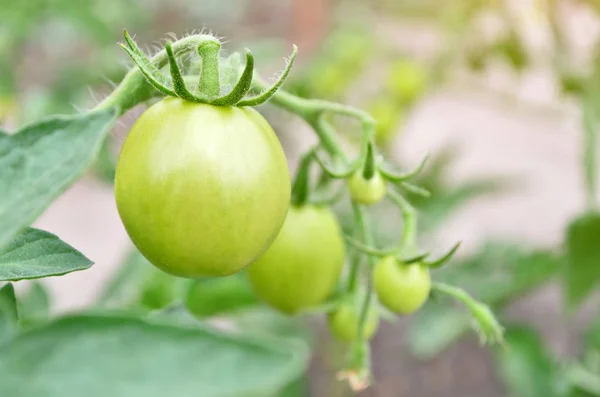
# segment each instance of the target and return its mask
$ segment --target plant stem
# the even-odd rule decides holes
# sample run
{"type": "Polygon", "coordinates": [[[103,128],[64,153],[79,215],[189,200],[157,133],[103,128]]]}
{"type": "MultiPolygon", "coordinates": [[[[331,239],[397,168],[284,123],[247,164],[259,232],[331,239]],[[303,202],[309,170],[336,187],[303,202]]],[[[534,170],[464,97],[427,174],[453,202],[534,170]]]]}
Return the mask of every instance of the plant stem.
{"type": "Polygon", "coordinates": [[[220,43],[212,41],[201,43],[198,49],[198,53],[201,57],[202,62],[202,66],[199,84],[198,88],[200,92],[205,94],[210,98],[214,98],[220,96],[219,65],[219,61],[220,43]]]}
{"type": "MultiPolygon", "coordinates": [[[[371,255],[367,255],[368,263],[365,282],[367,289],[359,317],[358,330],[359,339],[362,340],[364,337],[364,330],[370,307],[373,293],[372,284],[372,270],[376,263],[376,258],[371,255]]],[[[366,214],[361,205],[353,201],[352,206],[357,229],[360,231],[362,240],[366,245],[371,246],[373,245],[373,237],[370,229],[370,225],[367,219],[366,214]]],[[[354,278],[357,279],[357,274],[354,274],[354,278]]]]}
{"type": "MultiPolygon", "coordinates": [[[[138,104],[146,101],[156,96],[160,95],[147,81],[138,67],[133,67],[126,75],[116,89],[92,110],[97,110],[112,107],[117,108],[120,116],[138,104]]],[[[201,34],[189,36],[176,41],[172,45],[172,49],[175,56],[180,56],[196,50],[202,43],[214,43],[218,44],[218,40],[210,35],[201,34]]],[[[163,49],[152,57],[151,63],[160,69],[168,63],[167,51],[163,49]]]]}
{"type": "Polygon", "coordinates": [[[356,291],[358,275],[358,270],[361,260],[361,252],[355,249],[352,252],[350,264],[350,270],[348,280],[347,292],[352,293],[356,291]]]}
{"type": "MultiPolygon", "coordinates": [[[[390,199],[399,207],[402,213],[403,223],[403,230],[400,245],[408,251],[412,251],[416,249],[417,216],[417,213],[414,207],[401,195],[390,189],[387,194],[390,199]]],[[[412,255],[414,252],[405,252],[405,254],[412,255]]]]}
{"type": "Polygon", "coordinates": [[[292,195],[291,200],[293,205],[298,206],[302,206],[307,202],[309,194],[309,178],[310,168],[312,161],[313,157],[311,152],[308,152],[302,157],[294,182],[292,189],[292,195]]]}
{"type": "Polygon", "coordinates": [[[583,161],[583,170],[585,178],[586,198],[586,206],[588,210],[595,210],[596,202],[595,204],[597,190],[596,177],[596,168],[597,164],[596,155],[597,147],[596,136],[596,120],[594,114],[593,101],[586,97],[583,101],[583,138],[582,143],[584,152],[582,157],[583,161]]]}

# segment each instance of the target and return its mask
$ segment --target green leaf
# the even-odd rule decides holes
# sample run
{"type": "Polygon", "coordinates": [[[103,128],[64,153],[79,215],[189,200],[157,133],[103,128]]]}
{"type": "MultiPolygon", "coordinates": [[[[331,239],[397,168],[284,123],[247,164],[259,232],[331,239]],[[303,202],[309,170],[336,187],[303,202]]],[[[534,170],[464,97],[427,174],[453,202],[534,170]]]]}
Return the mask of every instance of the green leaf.
{"type": "Polygon", "coordinates": [[[24,127],[12,135],[0,134],[0,210],[0,247],[4,246],[20,231],[36,219],[42,211],[80,176],[96,155],[107,133],[114,123],[116,116],[114,108],[75,116],[54,116],[24,127]]]}
{"type": "Polygon", "coordinates": [[[117,157],[112,151],[111,145],[112,141],[111,136],[108,136],[104,141],[99,152],[93,167],[96,174],[102,181],[112,184],[114,180],[116,172],[116,163],[117,157]]]}
{"type": "MultiPolygon", "coordinates": [[[[528,292],[549,281],[561,271],[564,262],[558,256],[550,252],[525,250],[517,245],[497,242],[485,244],[480,251],[468,258],[456,261],[434,273],[435,280],[459,287],[464,289],[476,299],[488,305],[497,313],[505,306],[523,294],[528,292]]],[[[414,354],[422,358],[431,358],[446,348],[469,330],[469,318],[449,304],[430,302],[416,315],[409,335],[409,346],[414,354]],[[447,327],[449,332],[443,332],[447,327]]]]}
{"type": "Polygon", "coordinates": [[[289,384],[276,395],[276,397],[310,397],[309,391],[308,378],[306,374],[303,375],[289,384]]]}
{"type": "Polygon", "coordinates": [[[597,285],[600,280],[600,246],[599,242],[600,230],[600,214],[596,213],[588,213],[574,220],[566,230],[565,244],[567,263],[565,275],[565,285],[567,303],[572,309],[582,302],[597,285]]]}
{"type": "Polygon", "coordinates": [[[198,317],[207,317],[231,312],[257,305],[258,300],[253,291],[245,272],[241,272],[231,276],[220,278],[201,279],[193,282],[188,292],[186,299],[186,305],[189,311],[198,317]]]}
{"type": "Polygon", "coordinates": [[[18,303],[19,313],[19,318],[21,325],[25,327],[38,324],[38,323],[47,321],[49,319],[50,309],[50,297],[47,290],[41,282],[37,281],[33,281],[27,294],[20,298],[18,303]]]}
{"type": "Polygon", "coordinates": [[[9,283],[0,288],[0,342],[5,339],[13,335],[16,331],[18,327],[18,317],[17,302],[13,285],[9,283]]]}
{"type": "Polygon", "coordinates": [[[61,240],[55,235],[39,229],[29,228],[15,237],[4,248],[0,249],[0,281],[14,281],[52,276],[63,275],[71,272],[89,268],[93,263],[82,254],[61,240]]]}
{"type": "Polygon", "coordinates": [[[557,370],[555,363],[538,335],[531,329],[520,327],[508,328],[505,334],[507,345],[496,349],[495,360],[497,368],[511,396],[516,397],[553,397],[558,396],[556,385],[557,377],[557,370]]]}
{"type": "Polygon", "coordinates": [[[194,328],[146,322],[139,319],[111,315],[80,315],[60,319],[43,327],[25,332],[0,347],[0,395],[26,397],[107,397],[129,397],[133,396],[162,397],[169,395],[180,397],[268,396],[274,394],[305,371],[309,352],[303,343],[279,343],[272,339],[259,339],[221,333],[207,328],[194,328]]]}
{"type": "Polygon", "coordinates": [[[268,335],[281,340],[295,341],[300,340],[309,345],[314,343],[313,336],[305,321],[300,317],[291,317],[278,312],[266,307],[258,307],[237,313],[229,318],[237,328],[248,334],[262,336],[268,335]]]}
{"type": "Polygon", "coordinates": [[[570,392],[569,397],[575,397],[600,396],[600,374],[596,371],[592,371],[581,364],[577,363],[570,363],[564,370],[566,382],[570,392]]]}

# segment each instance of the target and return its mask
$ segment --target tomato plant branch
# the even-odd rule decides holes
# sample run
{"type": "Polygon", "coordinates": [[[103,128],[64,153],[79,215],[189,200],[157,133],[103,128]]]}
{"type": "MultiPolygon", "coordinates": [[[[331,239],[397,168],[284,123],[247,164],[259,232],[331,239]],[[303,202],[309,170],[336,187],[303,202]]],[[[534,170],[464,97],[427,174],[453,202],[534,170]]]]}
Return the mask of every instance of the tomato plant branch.
{"type": "Polygon", "coordinates": [[[400,245],[402,249],[409,251],[404,253],[407,254],[412,255],[416,249],[417,216],[417,213],[414,207],[401,195],[390,189],[387,194],[391,201],[399,207],[401,211],[403,219],[403,230],[400,245]]]}
{"type": "MultiPolygon", "coordinates": [[[[364,329],[372,298],[373,293],[371,280],[372,276],[372,269],[375,265],[376,261],[376,257],[371,255],[367,255],[368,264],[366,272],[366,283],[367,289],[362,307],[360,312],[358,330],[359,339],[363,340],[364,333],[364,329]]],[[[362,206],[353,201],[352,205],[355,222],[358,230],[361,235],[362,240],[369,246],[373,245],[373,237],[366,214],[362,206]]]]}
{"type": "Polygon", "coordinates": [[[582,143],[584,152],[582,157],[583,161],[583,172],[585,177],[586,199],[586,205],[589,210],[593,210],[596,205],[597,186],[596,181],[596,172],[597,162],[596,158],[597,144],[596,134],[597,122],[595,118],[595,110],[593,100],[586,98],[583,101],[583,138],[582,143]]]}
{"type": "Polygon", "coordinates": [[[502,343],[504,330],[488,306],[483,303],[476,300],[465,291],[460,288],[443,283],[435,282],[432,286],[432,290],[443,293],[450,296],[464,304],[469,311],[474,322],[474,326],[480,338],[481,343],[502,343]]]}
{"type": "Polygon", "coordinates": [[[357,288],[358,284],[358,271],[361,261],[362,256],[360,251],[354,249],[352,252],[350,262],[350,269],[348,277],[347,291],[351,294],[355,292],[357,288]]]}
{"type": "Polygon", "coordinates": [[[305,154],[302,158],[298,169],[297,174],[292,187],[292,193],[291,200],[292,204],[299,207],[303,205],[307,202],[309,194],[309,182],[310,168],[312,161],[313,157],[311,152],[305,154]]]}

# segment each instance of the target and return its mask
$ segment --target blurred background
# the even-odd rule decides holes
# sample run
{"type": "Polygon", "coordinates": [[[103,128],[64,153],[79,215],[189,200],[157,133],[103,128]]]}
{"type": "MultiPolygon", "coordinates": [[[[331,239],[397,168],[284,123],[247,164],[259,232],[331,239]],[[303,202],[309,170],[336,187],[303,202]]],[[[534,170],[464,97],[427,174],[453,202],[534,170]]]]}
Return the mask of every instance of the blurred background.
{"type": "MultiPolygon", "coordinates": [[[[594,0],[173,0],[0,0],[0,126],[9,130],[49,114],[72,113],[97,103],[123,76],[130,65],[124,52],[116,45],[126,27],[146,50],[153,52],[170,31],[178,36],[205,28],[227,39],[227,52],[251,48],[263,77],[280,71],[293,43],[299,46],[298,62],[286,87],[297,95],[342,101],[368,110],[378,121],[377,140],[383,151],[400,166],[411,168],[428,152],[432,157],[419,182],[433,193],[431,198],[410,197],[421,210],[422,245],[439,253],[459,239],[464,242],[456,261],[433,277],[453,281],[494,307],[507,327],[508,347],[495,350],[480,348],[465,314],[455,306],[429,304],[418,315],[385,325],[373,341],[373,362],[377,383],[360,396],[482,397],[554,395],[564,363],[573,363],[566,381],[574,383],[572,396],[600,396],[600,332],[597,294],[588,286],[578,307],[566,307],[562,275],[565,265],[563,243],[567,226],[586,209],[586,194],[595,179],[588,150],[594,145],[585,116],[595,114],[600,54],[600,1],[594,0]]],[[[142,110],[140,106],[121,119],[92,170],[45,213],[35,225],[56,234],[95,261],[93,269],[32,284],[18,283],[18,287],[54,314],[80,309],[96,301],[130,260],[131,244],[119,220],[112,192],[114,163],[125,134],[142,110]]],[[[310,320],[310,329],[318,347],[309,373],[294,395],[324,397],[349,395],[345,385],[335,381],[335,372],[343,357],[318,318],[310,320]]],[[[297,157],[314,142],[314,135],[301,121],[271,106],[260,108],[277,131],[294,170],[297,157]]],[[[397,239],[399,219],[393,210],[382,204],[372,211],[381,247],[397,239]]],[[[344,132],[348,146],[356,145],[357,135],[344,132]]],[[[343,224],[347,210],[342,203],[338,209],[343,224]]]]}

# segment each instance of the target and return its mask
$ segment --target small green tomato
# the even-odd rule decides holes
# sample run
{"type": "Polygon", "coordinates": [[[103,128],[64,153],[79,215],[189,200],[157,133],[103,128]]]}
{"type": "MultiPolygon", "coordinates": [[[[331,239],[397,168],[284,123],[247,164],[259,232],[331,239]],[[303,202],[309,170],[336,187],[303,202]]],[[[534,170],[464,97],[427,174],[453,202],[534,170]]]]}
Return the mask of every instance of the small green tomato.
{"type": "Polygon", "coordinates": [[[412,264],[403,264],[393,257],[389,256],[379,261],[375,266],[373,278],[374,288],[381,303],[390,310],[398,314],[411,314],[418,310],[428,299],[431,289],[431,280],[428,268],[423,265],[418,263],[412,264]]]}
{"type": "Polygon", "coordinates": [[[340,226],[334,213],[327,207],[320,207],[312,205],[304,205],[299,207],[291,206],[283,226],[274,242],[262,256],[248,268],[249,279],[257,295],[274,307],[287,314],[294,314],[303,309],[320,304],[332,293],[338,281],[344,262],[344,244],[340,226]]]}
{"type": "Polygon", "coordinates": [[[165,307],[172,303],[176,299],[175,282],[174,277],[171,276],[155,268],[150,267],[152,271],[143,284],[140,293],[140,303],[145,307],[151,309],[160,309],[165,307]]]}
{"type": "MultiPolygon", "coordinates": [[[[351,343],[358,339],[358,323],[360,315],[360,306],[356,305],[351,302],[343,302],[335,310],[328,315],[328,327],[333,336],[337,339],[344,342],[351,343]]],[[[379,325],[379,315],[376,307],[372,305],[367,314],[364,330],[364,339],[369,340],[373,337],[379,325]]]]}
{"type": "Polygon", "coordinates": [[[377,203],[385,196],[387,189],[386,182],[379,172],[376,172],[370,179],[366,179],[363,174],[363,170],[361,168],[351,176],[347,182],[350,195],[353,200],[361,204],[370,205],[377,203]]]}

